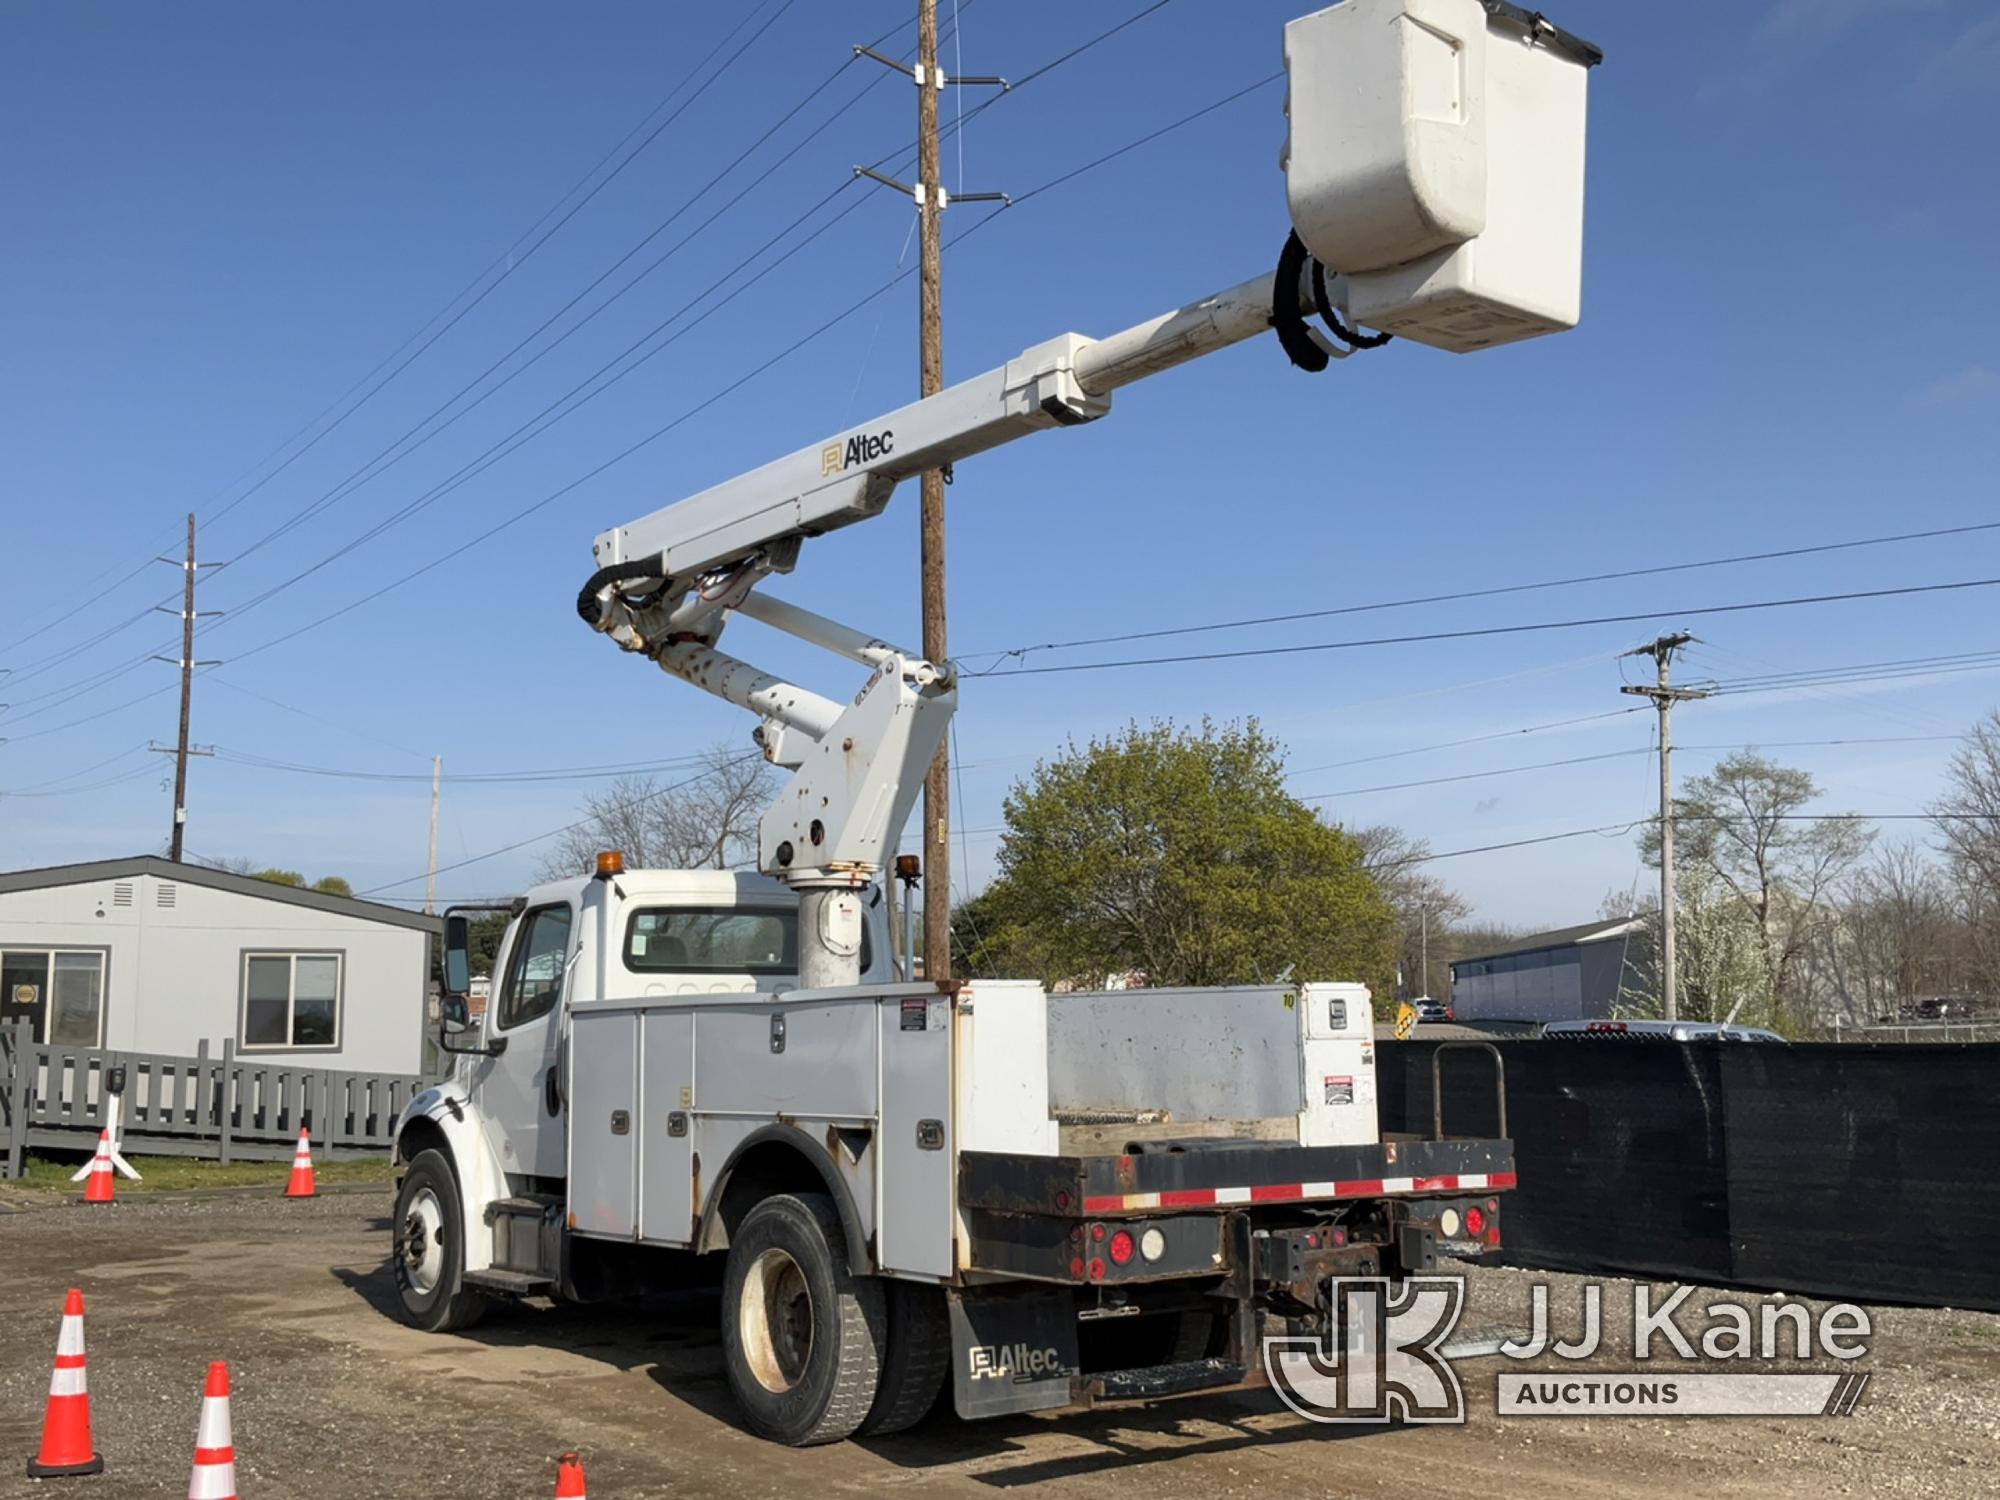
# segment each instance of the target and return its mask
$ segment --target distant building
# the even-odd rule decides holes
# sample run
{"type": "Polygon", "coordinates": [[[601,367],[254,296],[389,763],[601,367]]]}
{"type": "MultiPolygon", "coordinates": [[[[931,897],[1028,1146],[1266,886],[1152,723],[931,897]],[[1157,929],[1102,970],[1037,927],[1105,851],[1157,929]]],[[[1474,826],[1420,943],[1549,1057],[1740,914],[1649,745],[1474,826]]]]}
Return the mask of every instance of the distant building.
{"type": "Polygon", "coordinates": [[[364,1072],[423,1072],[431,944],[440,920],[383,904],[279,884],[150,856],[0,873],[0,1022],[27,1020],[38,1043],[193,1057],[202,1040],[217,1057],[227,1039],[242,1057],[364,1072]]]}
{"type": "Polygon", "coordinates": [[[1524,937],[1500,949],[1459,959],[1451,964],[1453,1009],[1457,1022],[1495,1020],[1544,1022],[1611,1017],[1623,993],[1646,990],[1650,986],[1651,942],[1644,917],[1600,921],[1524,937]]]}

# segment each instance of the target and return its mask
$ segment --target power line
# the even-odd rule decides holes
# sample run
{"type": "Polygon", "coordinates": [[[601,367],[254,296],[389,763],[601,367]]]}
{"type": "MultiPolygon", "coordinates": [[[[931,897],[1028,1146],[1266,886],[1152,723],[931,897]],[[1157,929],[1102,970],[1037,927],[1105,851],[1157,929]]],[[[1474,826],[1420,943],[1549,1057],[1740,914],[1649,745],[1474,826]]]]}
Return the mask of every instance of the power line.
{"type": "MultiPolygon", "coordinates": [[[[517,511],[512,515],[484,531],[476,534],[460,544],[419,567],[341,607],[307,622],[291,631],[265,639],[255,646],[236,654],[235,660],[240,661],[325,625],[425,575],[524,520],[529,516],[558,500],[687,422],[783,361],[823,336],[827,332],[891,290],[911,275],[911,271],[905,270],[891,277],[873,290],[862,296],[759,364],[750,369],[733,381],[715,391],[665,424],[628,446],[610,458],[564,485],[517,511]]],[[[1167,133],[1200,119],[1225,104],[1241,98],[1272,81],[1268,78],[1228,94],[1221,100],[1193,111],[1164,126],[1152,131],[1123,147],[1099,157],[1089,164],[1086,170],[1094,169],[1119,158],[1131,151],[1160,138],[1167,133]]],[[[787,259],[801,250],[820,234],[829,229],[864,200],[856,199],[854,204],[833,219],[822,225],[776,260],[768,264],[754,276],[741,284],[692,323],[675,334],[673,338],[681,337],[700,322],[713,314],[773,271],[787,259]]],[[[1030,74],[1030,78],[1039,77],[1056,67],[1121,30],[1134,19],[1101,33],[1097,37],[1030,74]]],[[[94,714],[37,732],[38,736],[54,733],[102,718],[142,701],[150,695],[140,695],[139,697],[94,714]]],[[[958,243],[990,224],[1006,210],[1002,208],[994,210],[951,237],[947,242],[947,246],[958,243]]],[[[1074,170],[1019,196],[1014,202],[1019,203],[1028,200],[1060,182],[1068,182],[1078,175],[1074,170]]],[[[840,191],[851,183],[851,178],[838,189],[797,219],[777,236],[771,243],[802,223],[840,191]]],[[[445,481],[445,485],[454,488],[477,473],[480,469],[471,469],[470,473],[462,470],[460,475],[445,481]]],[[[673,341],[671,339],[641,357],[631,368],[635,369],[637,365],[652,357],[673,341]]],[[[642,338],[638,343],[631,346],[610,363],[615,364],[638,348],[647,340],[642,338]]],[[[995,101],[989,100],[977,109],[967,112],[965,118],[968,122],[995,101]]],[[[480,468],[490,467],[490,462],[505,456],[503,452],[480,464],[480,468]]],[[[551,424],[544,424],[543,428],[534,433],[530,433],[519,441],[527,441],[551,424]]],[[[247,605],[234,610],[231,617],[240,617],[247,605]]],[[[342,548],[342,552],[352,550],[353,545],[360,545],[358,541],[342,548]]],[[[1139,15],[1149,14],[1151,10],[1159,8],[1157,3],[1139,15]]],[[[623,378],[623,375],[631,373],[631,369],[627,369],[614,378],[623,378]]],[[[667,325],[663,323],[652,332],[656,334],[667,325]]],[[[612,366],[607,365],[600,368],[599,375],[612,366]]],[[[583,388],[579,386],[572,389],[571,396],[583,388]]],[[[708,290],[712,291],[723,283],[719,281],[708,290]]],[[[141,665],[146,658],[140,658],[133,666],[141,665]]],[[[556,405],[570,398],[565,395],[556,405]]],[[[702,299],[698,296],[688,307],[702,299]]],[[[367,536],[378,533],[365,534],[360,540],[366,540],[367,536]]],[[[544,415],[553,408],[544,409],[544,415]]],[[[1022,85],[1016,84],[1016,90],[1022,85]]],[[[25,739],[30,736],[18,736],[25,739]]],[[[709,295],[706,291],[701,296],[709,295]]],[[[520,446],[518,441],[513,446],[520,446]]],[[[673,322],[672,317],[667,322],[673,322]]],[[[647,338],[654,336],[650,333],[647,338]]]]}
{"type": "Polygon", "coordinates": [[[2000,530],[2000,521],[1917,531],[1633,569],[1609,571],[1517,584],[1464,590],[1353,605],[1043,643],[991,651],[974,651],[966,655],[1017,659],[1029,653],[1205,633],[1468,600],[1697,570],[1706,568],[1785,559],[1883,545],[2000,530]]]}
{"type": "MultiPolygon", "coordinates": [[[[397,579],[346,605],[289,632],[268,638],[246,651],[237,653],[236,660],[241,660],[269,649],[326,624],[432,571],[549,505],[691,420],[779,363],[795,354],[914,274],[912,270],[904,270],[893,275],[871,291],[865,294],[759,364],[588,471],[516,512],[511,516],[397,579]]],[[[702,321],[745,292],[861,204],[865,200],[857,199],[850,206],[736,288],[697,319],[673,335],[668,343],[683,336],[702,321]]],[[[1171,125],[1151,132],[1140,140],[1098,159],[1096,165],[1101,165],[1161,136],[1167,131],[1201,118],[1219,106],[1209,105],[1182,117],[1171,125]]],[[[956,244],[990,224],[1006,211],[1004,207],[993,210],[949,239],[946,246],[956,244]]],[[[832,193],[794,223],[794,227],[832,198],[832,193]]],[[[1224,102],[1240,98],[1260,84],[1228,95],[1224,102]]],[[[650,358],[668,345],[664,343],[641,357],[639,364],[650,358]]],[[[1042,191],[1037,187],[1014,201],[1022,202],[1042,191]]],[[[1062,180],[1067,181],[1076,174],[1068,172],[1062,180]]],[[[629,368],[614,379],[631,373],[629,368]]],[[[976,111],[967,114],[969,120],[976,111]]]]}
{"type": "MultiPolygon", "coordinates": [[[[476,864],[597,822],[601,813],[594,812],[583,818],[452,863],[438,866],[435,872],[428,872],[360,891],[356,894],[364,897],[402,885],[425,879],[429,873],[439,874],[476,864]]],[[[615,806],[617,811],[626,811],[685,788],[707,778],[723,767],[712,767],[696,775],[615,806]]],[[[759,757],[745,755],[728,764],[740,764],[759,757]]]]}
{"type": "MultiPolygon", "coordinates": [[[[579,780],[644,774],[705,763],[709,757],[695,755],[658,759],[579,766],[531,768],[478,772],[449,773],[440,778],[445,782],[460,785],[579,780]]],[[[218,745],[213,748],[220,759],[249,768],[344,779],[384,782],[430,783],[431,772],[391,772],[355,768],[320,766],[277,759],[218,745]]]]}
{"type": "Polygon", "coordinates": [[[1405,757],[1499,740],[1622,717],[1646,710],[1636,705],[1632,707],[1602,712],[1400,750],[1391,751],[1286,771],[1288,777],[1405,757]]]}
{"type": "MultiPolygon", "coordinates": [[[[239,560],[284,535],[345,498],[449,429],[593,321],[743,200],[773,178],[761,173],[726,203],[584,315],[481,394],[420,438],[419,433],[546,331],[685,214],[843,75],[855,60],[850,56],[681,204],[527,334],[384,449],[280,525],[238,553],[239,560]]],[[[882,80],[877,77],[791,148],[795,153],[823,133],[882,80]]],[[[689,105],[764,33],[762,27],[688,100],[689,105]]],[[[252,606],[305,575],[301,574],[252,600],[252,606]]],[[[903,28],[898,25],[877,42],[903,28]]]]}
{"type": "MultiPolygon", "coordinates": [[[[1300,800],[1310,802],[1372,793],[1419,788],[1538,771],[1652,753],[1654,747],[1648,746],[1402,782],[1359,787],[1317,794],[1297,794],[1300,800]]],[[[1957,742],[1963,737],[1955,735],[1931,735],[1859,738],[1756,741],[1727,744],[1677,745],[1676,753],[1722,753],[1753,750],[1926,742],[1957,742]]]]}
{"type": "Polygon", "coordinates": [[[1959,591],[2000,585],[2000,577],[1704,606],[1676,608],[1573,619],[1261,648],[1018,668],[1006,672],[991,668],[965,676],[1003,680],[1014,677],[1288,655],[1381,646],[1470,639],[1656,620],[1664,618],[1730,613],[1959,591]]]}
{"type": "MultiPolygon", "coordinates": [[[[420,338],[424,342],[371,387],[333,421],[261,479],[216,511],[210,519],[211,526],[261,489],[341,425],[490,295],[613,181],[680,114],[680,110],[659,125],[526,250],[521,247],[666,106],[756,16],[754,7],[618,142],[503,251],[391,353],[320,412],[224,488],[228,490],[259,469],[319,423],[420,338]],[[428,338],[422,336],[497,268],[501,273],[428,338]]],[[[69,616],[58,611],[46,624],[2,648],[8,652],[62,624],[69,616]]],[[[107,594],[148,570],[153,560],[151,554],[100,592],[107,594]]],[[[767,27],[796,1],[785,0],[778,13],[765,23],[767,27]]],[[[127,627],[121,624],[106,635],[127,627]]]]}

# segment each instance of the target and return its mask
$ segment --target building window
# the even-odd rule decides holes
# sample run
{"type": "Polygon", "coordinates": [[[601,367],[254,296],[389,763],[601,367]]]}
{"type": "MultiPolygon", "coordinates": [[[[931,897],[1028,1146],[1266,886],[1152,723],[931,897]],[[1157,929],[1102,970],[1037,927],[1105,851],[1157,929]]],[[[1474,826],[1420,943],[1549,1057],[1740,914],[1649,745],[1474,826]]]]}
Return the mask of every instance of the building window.
{"type": "Polygon", "coordinates": [[[106,951],[8,947],[0,953],[0,1021],[30,1020],[35,1041],[46,1045],[102,1047],[104,1034],[106,951]]]}
{"type": "Polygon", "coordinates": [[[337,1050],[339,1045],[343,957],[336,953],[245,952],[242,981],[243,1003],[240,1045],[245,1050],[337,1050]]]}

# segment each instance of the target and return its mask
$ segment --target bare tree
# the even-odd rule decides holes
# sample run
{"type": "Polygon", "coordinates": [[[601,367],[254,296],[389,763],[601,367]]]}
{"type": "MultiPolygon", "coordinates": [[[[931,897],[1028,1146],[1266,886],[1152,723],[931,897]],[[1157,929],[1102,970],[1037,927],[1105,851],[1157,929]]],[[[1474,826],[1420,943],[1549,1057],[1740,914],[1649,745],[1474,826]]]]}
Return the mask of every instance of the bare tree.
{"type": "Polygon", "coordinates": [[[1361,845],[1363,870],[1371,877],[1396,914],[1399,927],[1399,961],[1406,986],[1414,993],[1421,981],[1436,995],[1448,994],[1448,964],[1445,955],[1452,950],[1451,937],[1454,929],[1471,915],[1471,905],[1423,867],[1431,852],[1428,842],[1387,824],[1345,830],[1361,845]]]}
{"type": "Polygon", "coordinates": [[[564,878],[591,870],[597,851],[618,848],[631,868],[723,869],[755,858],[758,821],[776,791],[777,775],[763,759],[723,744],[702,752],[702,768],[689,777],[663,784],[653,776],[621,776],[605,791],[584,798],[585,821],[559,837],[539,866],[540,879],[564,878]]]}
{"type": "MultiPolygon", "coordinates": [[[[1752,750],[1725,757],[1709,774],[1690,780],[1683,789],[1676,812],[1677,834],[1685,861],[1715,877],[1753,919],[1769,997],[1777,1007],[1805,1000],[1795,989],[1796,972],[1819,927],[1837,918],[1831,897],[1869,849],[1874,833],[1858,822],[1841,817],[1815,819],[1801,812],[1819,793],[1810,773],[1769,761],[1752,750]]],[[[1648,860],[1658,861],[1658,832],[1655,827],[1642,840],[1648,860]]]]}
{"type": "Polygon", "coordinates": [[[1930,806],[1940,846],[1950,865],[1961,919],[1980,974],[1990,973],[2000,957],[2000,711],[1995,711],[1971,727],[1949,766],[1945,793],[1930,806]]]}

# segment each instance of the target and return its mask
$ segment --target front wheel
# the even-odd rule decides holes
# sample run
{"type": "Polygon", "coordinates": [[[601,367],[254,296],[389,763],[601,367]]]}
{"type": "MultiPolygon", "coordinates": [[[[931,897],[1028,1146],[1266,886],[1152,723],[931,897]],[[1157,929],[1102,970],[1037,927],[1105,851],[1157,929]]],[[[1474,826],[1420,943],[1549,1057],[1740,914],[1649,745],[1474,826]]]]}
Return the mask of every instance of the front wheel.
{"type": "Polygon", "coordinates": [[[888,1320],[882,1283],[850,1271],[843,1230],[832,1200],[821,1194],[778,1195],[756,1204],[732,1233],[724,1281],[722,1328],[726,1375],[749,1425],[763,1436],[794,1446],[834,1442],[850,1436],[870,1413],[880,1383],[888,1320]]]}
{"type": "Polygon", "coordinates": [[[455,1176],[447,1159],[434,1148],[418,1153],[401,1181],[392,1222],[392,1267],[403,1320],[425,1331],[448,1332],[470,1327],[483,1316],[490,1302],[482,1293],[463,1288],[464,1251],[461,1207],[455,1176]]]}

